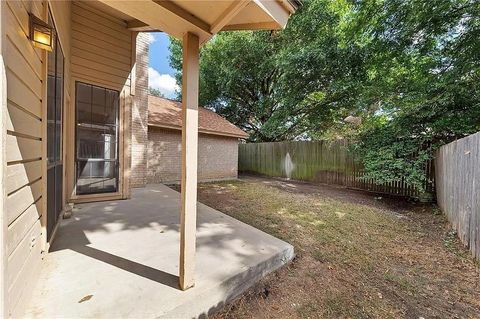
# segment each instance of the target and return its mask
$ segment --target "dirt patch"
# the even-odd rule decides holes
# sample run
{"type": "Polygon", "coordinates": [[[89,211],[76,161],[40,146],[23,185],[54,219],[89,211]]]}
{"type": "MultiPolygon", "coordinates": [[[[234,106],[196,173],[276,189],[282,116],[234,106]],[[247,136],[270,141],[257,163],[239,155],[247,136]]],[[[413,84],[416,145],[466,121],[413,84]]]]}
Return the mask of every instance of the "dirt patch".
{"type": "Polygon", "coordinates": [[[405,197],[391,195],[364,191],[366,190],[351,189],[341,186],[307,182],[288,180],[281,178],[266,178],[253,175],[243,175],[240,180],[264,184],[270,186],[289,192],[299,194],[314,194],[326,197],[356,204],[362,204],[380,208],[398,211],[411,210],[413,207],[424,206],[424,205],[405,197]]]}
{"type": "Polygon", "coordinates": [[[249,177],[239,181],[200,184],[199,201],[293,244],[297,255],[292,263],[267,277],[215,316],[217,318],[480,318],[480,268],[450,230],[445,219],[434,206],[427,206],[371,194],[322,185],[249,177]]]}

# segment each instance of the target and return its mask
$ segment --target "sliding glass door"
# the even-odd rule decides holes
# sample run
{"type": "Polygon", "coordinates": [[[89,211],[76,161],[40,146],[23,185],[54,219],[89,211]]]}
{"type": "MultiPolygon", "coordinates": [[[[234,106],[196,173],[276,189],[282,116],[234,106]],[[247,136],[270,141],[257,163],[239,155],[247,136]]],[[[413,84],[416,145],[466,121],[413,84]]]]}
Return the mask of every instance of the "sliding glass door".
{"type": "MultiPolygon", "coordinates": [[[[57,36],[53,43],[53,50],[48,53],[48,68],[47,91],[47,191],[47,239],[50,239],[59,216],[63,208],[63,174],[62,135],[63,113],[64,65],[64,56],[57,36]]],[[[54,24],[49,13],[49,15],[49,23],[54,24]]]]}
{"type": "Polygon", "coordinates": [[[119,92],[104,88],[79,82],[76,82],[76,89],[76,195],[88,194],[109,193],[118,192],[119,162],[118,152],[119,114],[119,92]]]}

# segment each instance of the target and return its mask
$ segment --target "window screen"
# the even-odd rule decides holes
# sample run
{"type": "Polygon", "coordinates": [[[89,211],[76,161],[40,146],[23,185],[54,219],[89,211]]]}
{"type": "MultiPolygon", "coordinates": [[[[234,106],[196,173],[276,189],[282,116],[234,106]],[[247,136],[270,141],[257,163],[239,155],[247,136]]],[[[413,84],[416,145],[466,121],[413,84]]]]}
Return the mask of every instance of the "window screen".
{"type": "Polygon", "coordinates": [[[118,154],[119,92],[112,90],[83,83],[77,81],[76,86],[76,194],[90,194],[116,192],[118,188],[118,154]]]}

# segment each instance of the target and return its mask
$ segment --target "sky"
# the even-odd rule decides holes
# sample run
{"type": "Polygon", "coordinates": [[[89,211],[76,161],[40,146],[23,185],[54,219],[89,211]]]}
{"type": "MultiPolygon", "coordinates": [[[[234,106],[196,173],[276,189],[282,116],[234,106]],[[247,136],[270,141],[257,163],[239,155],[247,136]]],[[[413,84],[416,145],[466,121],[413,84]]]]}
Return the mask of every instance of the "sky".
{"type": "Polygon", "coordinates": [[[176,93],[179,89],[179,88],[174,77],[174,71],[169,64],[169,57],[170,53],[168,48],[170,40],[167,34],[158,32],[150,33],[149,64],[149,86],[153,88],[158,89],[168,98],[175,98],[177,94],[176,93]]]}

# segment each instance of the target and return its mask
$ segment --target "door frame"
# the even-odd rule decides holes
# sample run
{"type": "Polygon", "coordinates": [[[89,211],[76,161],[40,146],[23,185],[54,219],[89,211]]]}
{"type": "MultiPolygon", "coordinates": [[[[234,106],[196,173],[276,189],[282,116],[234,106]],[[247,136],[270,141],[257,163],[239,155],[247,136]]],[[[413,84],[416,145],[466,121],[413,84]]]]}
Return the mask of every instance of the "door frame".
{"type": "Polygon", "coordinates": [[[68,121],[72,128],[71,133],[68,137],[68,162],[69,182],[71,189],[67,189],[70,196],[69,201],[73,203],[83,203],[124,199],[128,199],[128,192],[125,191],[127,178],[125,168],[129,164],[126,164],[129,151],[124,148],[128,144],[125,139],[130,131],[128,123],[130,117],[127,111],[130,106],[132,98],[125,87],[121,90],[111,85],[107,85],[93,80],[87,80],[83,78],[78,78],[72,75],[71,80],[71,90],[73,96],[71,104],[71,110],[68,121]],[[118,139],[118,185],[117,192],[90,194],[83,194],[81,195],[76,193],[76,170],[75,166],[76,156],[75,152],[76,148],[76,84],[78,82],[100,87],[119,92],[119,107],[118,128],[119,132],[118,139]]]}
{"type": "MultiPolygon", "coordinates": [[[[136,55],[136,40],[138,32],[131,32],[131,63],[130,85],[124,84],[123,87],[116,86],[108,82],[84,75],[78,75],[71,68],[69,80],[70,95],[71,99],[67,111],[67,117],[66,124],[67,128],[65,141],[66,145],[65,152],[67,156],[66,161],[66,201],[70,203],[82,203],[125,199],[129,199],[131,195],[130,185],[131,155],[131,124],[132,116],[131,112],[135,97],[136,55]],[[76,138],[75,119],[76,83],[77,81],[102,87],[120,92],[119,129],[119,184],[117,193],[109,193],[82,195],[77,195],[75,187],[75,144],[76,138]]],[[[73,55],[73,51],[69,54],[73,55]]]]}
{"type": "Polygon", "coordinates": [[[42,129],[42,159],[42,192],[43,196],[41,221],[43,242],[42,251],[49,251],[52,243],[55,239],[56,234],[61,220],[61,216],[65,208],[66,200],[65,192],[66,184],[66,175],[65,171],[66,153],[65,149],[66,145],[66,137],[67,127],[66,112],[68,108],[67,86],[68,85],[66,69],[66,65],[70,62],[65,53],[64,46],[59,35],[62,32],[57,29],[56,17],[49,1],[45,1],[43,17],[44,21],[48,21],[49,14],[53,23],[55,37],[58,41],[64,58],[63,65],[62,120],[62,127],[61,131],[62,139],[61,143],[62,151],[62,161],[63,165],[62,176],[62,185],[61,202],[62,207],[57,220],[52,230],[49,239],[47,234],[48,224],[48,164],[47,160],[48,152],[48,67],[48,52],[42,49],[43,70],[42,68],[43,83],[42,94],[43,98],[42,105],[42,122],[44,123],[42,129]]]}
{"type": "Polygon", "coordinates": [[[122,177],[121,179],[122,172],[120,171],[122,158],[121,157],[121,143],[120,141],[123,135],[121,134],[122,128],[122,119],[121,115],[122,107],[122,92],[117,89],[110,88],[103,85],[98,85],[80,80],[76,80],[74,83],[75,89],[75,97],[73,105],[74,121],[75,132],[74,136],[75,138],[73,147],[74,153],[72,157],[74,164],[74,181],[75,199],[80,200],[91,201],[95,201],[95,199],[116,198],[122,195],[122,177]],[[77,108],[77,88],[79,84],[82,84],[118,93],[118,105],[116,121],[117,130],[116,133],[116,152],[117,162],[116,191],[112,192],[78,194],[76,193],[77,173],[77,149],[78,145],[77,132],[77,117],[78,113],[77,108]]]}

